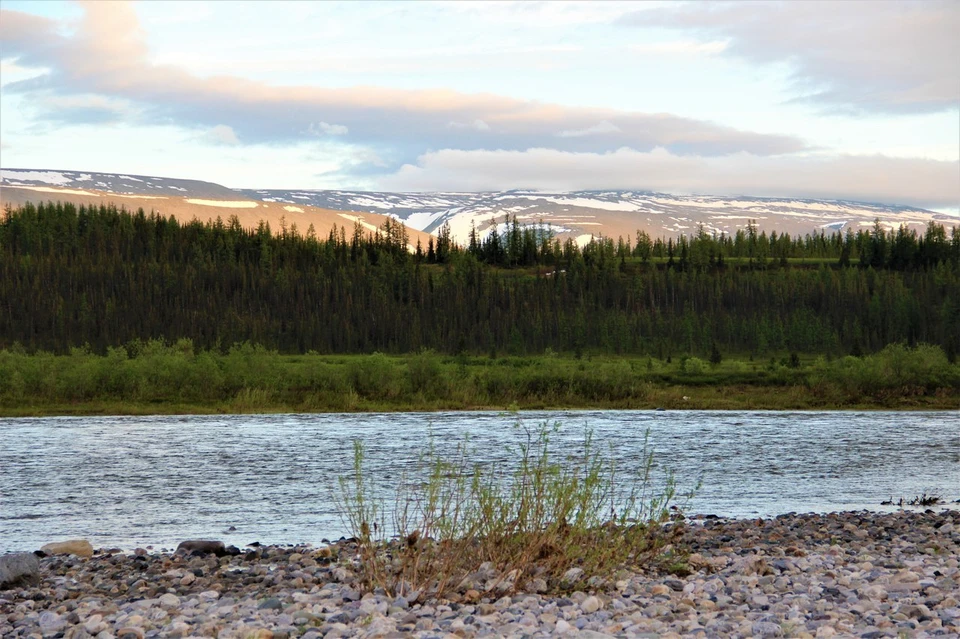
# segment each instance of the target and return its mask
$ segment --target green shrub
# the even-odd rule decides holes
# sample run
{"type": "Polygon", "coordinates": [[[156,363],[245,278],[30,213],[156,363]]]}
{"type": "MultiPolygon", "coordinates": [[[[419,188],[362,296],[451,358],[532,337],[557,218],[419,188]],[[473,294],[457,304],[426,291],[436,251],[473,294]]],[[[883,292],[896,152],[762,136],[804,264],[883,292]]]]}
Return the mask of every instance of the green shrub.
{"type": "Polygon", "coordinates": [[[438,356],[431,350],[423,350],[407,359],[407,375],[410,388],[413,393],[433,397],[443,397],[446,393],[446,381],[443,376],[442,368],[438,356]]]}
{"type": "Polygon", "coordinates": [[[692,375],[699,375],[705,373],[708,369],[708,363],[701,359],[696,357],[689,357],[683,359],[681,362],[681,372],[682,372],[692,375]]]}
{"type": "Polygon", "coordinates": [[[535,431],[526,431],[526,440],[514,452],[514,471],[506,472],[470,462],[472,452],[466,440],[451,459],[440,457],[432,447],[420,459],[418,472],[395,483],[394,512],[387,512],[387,499],[377,499],[363,471],[364,445],[355,441],[354,472],[341,480],[335,499],[346,524],[359,542],[361,584],[366,591],[381,588],[394,595],[436,597],[472,588],[490,595],[522,590],[535,583],[535,590],[566,591],[582,588],[590,577],[607,578],[623,567],[649,566],[679,531],[679,527],[663,528],[676,487],[671,477],[659,492],[651,487],[652,454],[645,454],[640,465],[629,474],[597,449],[588,430],[577,459],[558,459],[551,451],[551,437],[558,427],[543,424],[535,431]],[[389,541],[395,533],[400,541],[389,541]]]}
{"type": "Polygon", "coordinates": [[[370,399],[385,399],[397,396],[400,392],[400,376],[392,361],[385,354],[377,352],[371,355],[359,358],[359,360],[352,363],[350,367],[350,379],[353,388],[358,395],[370,399]]]}

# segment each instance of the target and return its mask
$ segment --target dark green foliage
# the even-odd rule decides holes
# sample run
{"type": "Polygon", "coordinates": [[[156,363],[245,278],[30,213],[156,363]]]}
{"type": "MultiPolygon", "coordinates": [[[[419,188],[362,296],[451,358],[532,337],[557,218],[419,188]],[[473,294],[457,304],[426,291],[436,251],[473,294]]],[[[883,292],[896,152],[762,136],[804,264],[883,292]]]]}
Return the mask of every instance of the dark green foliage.
{"type": "MultiPolygon", "coordinates": [[[[48,204],[15,209],[0,217],[0,347],[65,353],[83,345],[99,355],[125,346],[128,356],[137,356],[142,340],[187,341],[200,352],[245,342],[283,353],[416,353],[428,348],[437,353],[491,354],[574,353],[588,361],[592,354],[668,355],[674,351],[714,362],[719,352],[769,354],[875,352],[892,343],[936,344],[952,355],[960,348],[960,234],[932,224],[921,237],[904,229],[886,234],[881,229],[801,238],[758,232],[753,225],[733,236],[710,236],[701,229],[695,236],[652,240],[640,232],[635,246],[602,238],[584,247],[557,241],[548,227],[522,227],[513,219],[482,241],[474,234],[466,250],[453,243],[447,228],[419,254],[409,253],[404,225],[390,221],[376,234],[339,228],[321,240],[289,228],[275,236],[267,224],[245,231],[236,219],[205,224],[119,210],[48,204]],[[851,267],[840,266],[844,253],[851,267]]],[[[424,353],[413,368],[395,379],[377,380],[377,370],[352,370],[350,379],[386,395],[431,384],[430,355],[424,353]]],[[[197,383],[221,384],[213,374],[197,383]]]]}
{"type": "Polygon", "coordinates": [[[722,362],[722,356],[715,342],[712,345],[710,357],[710,363],[715,366],[718,365],[722,362]]]}

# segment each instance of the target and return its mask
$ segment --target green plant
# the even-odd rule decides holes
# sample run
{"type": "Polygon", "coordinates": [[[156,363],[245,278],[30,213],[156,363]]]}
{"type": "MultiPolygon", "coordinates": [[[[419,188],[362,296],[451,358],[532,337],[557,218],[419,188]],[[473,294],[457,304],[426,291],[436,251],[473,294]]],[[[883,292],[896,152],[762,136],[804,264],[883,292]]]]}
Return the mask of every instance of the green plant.
{"type": "Polygon", "coordinates": [[[672,575],[680,577],[687,577],[693,572],[686,561],[681,560],[669,563],[666,567],[666,572],[672,575]]]}
{"type": "Polygon", "coordinates": [[[432,350],[425,349],[408,358],[407,370],[410,387],[414,393],[434,394],[443,392],[445,382],[439,359],[432,350]]]}
{"type": "Polygon", "coordinates": [[[432,445],[420,459],[417,474],[401,479],[394,494],[393,531],[396,541],[391,540],[382,524],[389,514],[363,475],[363,444],[355,443],[354,474],[342,480],[337,503],[359,547],[361,586],[369,590],[380,588],[397,595],[438,597],[472,589],[486,594],[516,591],[535,583],[537,590],[573,590],[592,577],[606,578],[620,568],[650,564],[679,534],[681,526],[665,526],[677,488],[671,475],[658,491],[652,485],[653,456],[647,452],[630,477],[616,466],[612,456],[598,449],[589,430],[585,433],[581,453],[576,459],[559,461],[551,451],[551,438],[560,426],[543,424],[534,430],[525,429],[522,441],[513,452],[512,470],[498,470],[470,461],[472,451],[466,439],[449,459],[442,458],[432,445]]]}

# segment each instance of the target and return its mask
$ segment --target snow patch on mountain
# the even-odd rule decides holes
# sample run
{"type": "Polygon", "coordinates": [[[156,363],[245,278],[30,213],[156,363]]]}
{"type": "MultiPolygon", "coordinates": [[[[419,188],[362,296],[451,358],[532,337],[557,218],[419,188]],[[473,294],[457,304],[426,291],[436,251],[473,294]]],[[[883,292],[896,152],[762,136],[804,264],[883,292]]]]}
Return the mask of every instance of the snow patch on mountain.
{"type": "Polygon", "coordinates": [[[256,208],[260,205],[257,202],[241,200],[237,201],[227,201],[215,200],[197,199],[187,198],[186,202],[193,204],[226,208],[256,208]]]}
{"type": "Polygon", "coordinates": [[[534,196],[523,196],[529,199],[533,199],[542,200],[562,205],[611,211],[637,211],[642,208],[636,203],[622,200],[615,200],[593,199],[582,197],[574,197],[534,196]]]}
{"type": "MultiPolygon", "coordinates": [[[[0,170],[0,179],[4,182],[8,181],[25,183],[38,182],[59,186],[67,185],[73,182],[75,178],[67,176],[60,172],[52,171],[28,171],[6,170],[0,170]]],[[[89,174],[86,178],[89,179],[89,174]]]]}
{"type": "Polygon", "coordinates": [[[18,184],[14,183],[9,186],[16,186],[20,188],[40,192],[57,193],[61,193],[79,195],[98,196],[98,194],[87,190],[62,188],[34,186],[18,184]]]}

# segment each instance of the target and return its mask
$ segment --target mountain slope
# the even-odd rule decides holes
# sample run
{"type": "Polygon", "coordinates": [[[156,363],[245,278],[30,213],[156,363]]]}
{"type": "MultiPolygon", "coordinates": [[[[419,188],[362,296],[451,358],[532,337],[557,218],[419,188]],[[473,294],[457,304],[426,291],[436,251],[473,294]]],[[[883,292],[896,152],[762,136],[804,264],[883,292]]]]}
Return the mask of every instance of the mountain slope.
{"type": "Polygon", "coordinates": [[[444,223],[449,223],[454,237],[464,242],[473,224],[482,237],[497,225],[502,225],[506,216],[515,216],[522,225],[548,224],[561,237],[572,237],[583,243],[593,235],[632,237],[638,229],[656,237],[695,233],[701,223],[707,232],[734,233],[753,220],[761,230],[803,235],[823,229],[827,231],[872,226],[877,218],[887,227],[896,227],[903,223],[915,228],[924,227],[931,220],[950,226],[960,223],[958,218],[912,207],[839,201],[745,197],[680,196],[634,191],[575,192],[559,193],[516,191],[481,193],[393,193],[325,190],[318,191],[242,190],[248,197],[279,203],[299,202],[329,208],[385,213],[404,221],[408,226],[435,233],[444,223]]]}
{"type": "Polygon", "coordinates": [[[245,226],[254,226],[263,218],[276,230],[282,216],[288,224],[296,223],[302,233],[311,222],[319,235],[325,235],[334,224],[350,227],[358,220],[368,228],[380,226],[387,215],[406,223],[413,243],[427,238],[415,232],[434,233],[447,222],[455,239],[465,243],[473,226],[482,238],[509,217],[516,216],[520,225],[548,225],[560,239],[571,238],[582,244],[597,236],[632,238],[638,229],[656,237],[695,233],[700,225],[708,232],[734,233],[753,220],[759,229],[794,235],[872,226],[877,218],[887,228],[905,224],[918,230],[932,221],[951,227],[960,224],[960,218],[912,207],[829,200],[744,197],[682,196],[636,191],[621,191],[550,193],[537,191],[404,193],[327,190],[276,190],[230,189],[214,183],[168,178],[68,171],[0,169],[0,202],[14,202],[73,198],[77,201],[100,202],[110,199],[129,208],[140,206],[185,218],[208,219],[236,214],[245,226]]]}
{"type": "MultiPolygon", "coordinates": [[[[218,216],[225,222],[232,216],[236,216],[244,228],[256,228],[261,221],[269,223],[273,231],[280,231],[283,225],[292,228],[294,224],[302,235],[312,226],[319,237],[326,237],[333,227],[345,227],[348,237],[357,222],[367,231],[374,231],[388,219],[383,214],[324,209],[304,204],[289,204],[269,202],[248,198],[238,192],[213,183],[156,177],[62,171],[2,169],[0,173],[0,207],[55,200],[88,205],[113,204],[131,209],[139,208],[173,216],[182,221],[197,219],[202,221],[215,220],[218,216]]],[[[426,233],[408,228],[409,241],[413,247],[419,239],[424,246],[429,239],[426,233]]]]}

